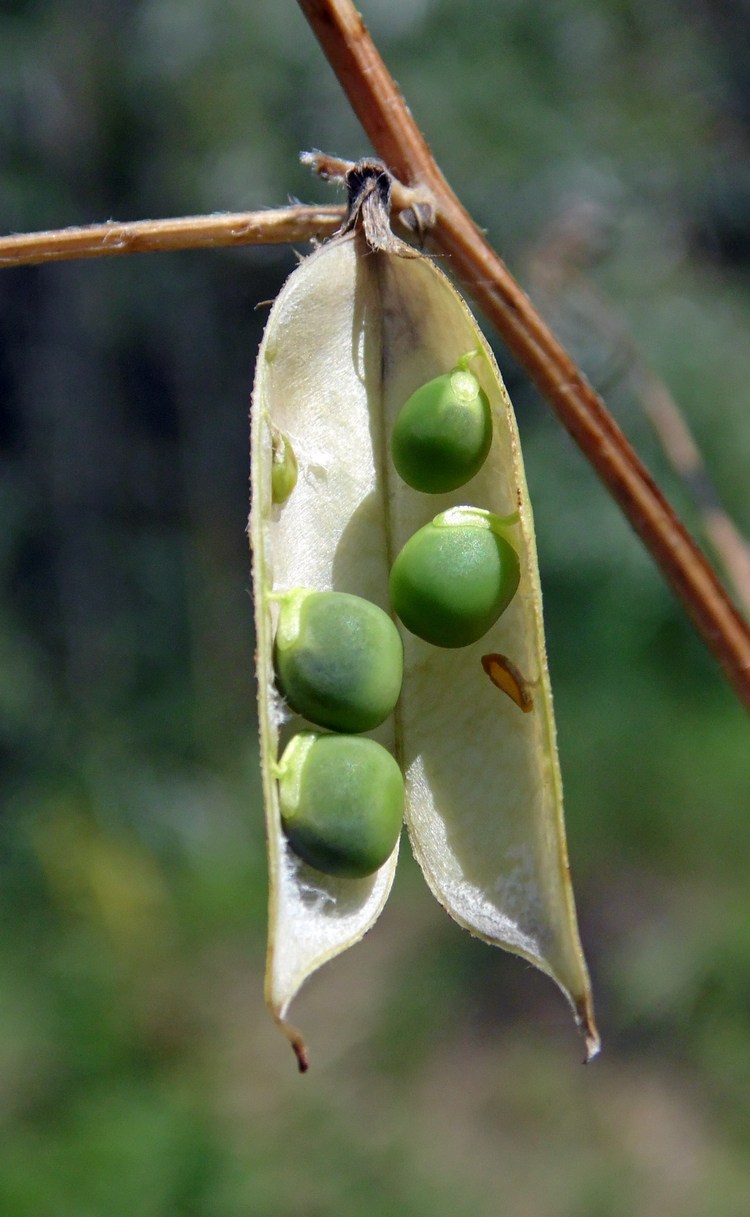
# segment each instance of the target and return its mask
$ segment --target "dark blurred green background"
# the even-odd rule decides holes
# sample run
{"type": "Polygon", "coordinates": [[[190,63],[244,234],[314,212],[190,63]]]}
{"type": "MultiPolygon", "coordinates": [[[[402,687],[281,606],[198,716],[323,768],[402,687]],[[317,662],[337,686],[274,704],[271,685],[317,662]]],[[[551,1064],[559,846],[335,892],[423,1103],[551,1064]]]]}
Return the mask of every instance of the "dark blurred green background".
{"type": "MultiPolygon", "coordinates": [[[[0,1212],[5,1217],[454,1217],[746,1217],[750,1207],[750,758],[747,719],[624,521],[519,371],[496,346],[518,413],[536,512],[572,856],[583,935],[593,972],[605,1052],[588,1070],[563,1000],[546,978],[465,936],[433,903],[406,851],[390,906],[367,941],[312,979],[295,1009],[312,1045],[312,1071],[303,1079],[264,1012],[262,990],[266,891],[254,713],[251,608],[246,543],[248,398],[264,310],[296,262],[293,249],[279,248],[137,256],[0,272],[0,499],[2,503],[0,634],[0,1212]]],[[[584,238],[586,285],[539,300],[691,526],[697,519],[638,407],[625,328],[679,399],[734,519],[750,535],[750,4],[742,0],[363,0],[364,15],[447,175],[520,278],[529,285],[534,252],[573,221],[584,238]]],[[[297,165],[298,150],[314,147],[353,158],[370,151],[293,0],[5,0],[0,6],[0,224],[5,231],[268,206],[339,197],[297,165]]]]}

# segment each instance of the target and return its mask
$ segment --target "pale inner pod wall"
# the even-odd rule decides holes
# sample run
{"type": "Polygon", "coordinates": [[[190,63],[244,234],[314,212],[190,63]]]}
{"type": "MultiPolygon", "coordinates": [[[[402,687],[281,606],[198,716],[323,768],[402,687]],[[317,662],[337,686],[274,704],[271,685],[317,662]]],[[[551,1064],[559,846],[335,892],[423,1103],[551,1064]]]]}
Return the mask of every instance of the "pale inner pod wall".
{"type": "MultiPolygon", "coordinates": [[[[400,711],[410,820],[418,830],[416,847],[437,897],[450,896],[453,913],[492,939],[506,938],[531,956],[546,956],[551,944],[533,854],[555,843],[529,840],[529,827],[544,828],[541,819],[529,815],[545,783],[553,800],[556,774],[539,772],[538,732],[548,729],[540,689],[535,712],[526,716],[490,682],[481,666],[481,655],[495,650],[510,657],[532,687],[540,681],[540,658],[536,629],[529,626],[534,614],[526,540],[520,523],[507,534],[522,556],[520,585],[516,596],[491,631],[471,646],[454,649],[436,648],[404,630],[405,672],[400,711]]],[[[383,409],[388,433],[402,404],[419,385],[450,368],[478,342],[474,322],[460,312],[434,308],[434,269],[427,262],[383,258],[384,346],[383,409]]],[[[406,488],[392,471],[390,478],[390,514],[394,554],[416,530],[446,508],[459,504],[487,507],[502,517],[528,506],[526,486],[517,487],[511,451],[518,441],[509,431],[505,402],[498,400],[497,385],[483,356],[470,365],[492,403],[493,443],[490,456],[478,474],[464,486],[446,495],[424,495],[406,488]]]]}
{"type": "Polygon", "coordinates": [[[257,471],[253,512],[262,742],[271,855],[270,1005],[279,1017],[307,974],[361,936],[379,914],[390,887],[396,855],[370,880],[341,881],[317,874],[293,858],[281,834],[275,783],[267,771],[290,734],[304,724],[283,720],[270,659],[276,609],[263,593],[299,586],[359,593],[389,611],[388,576],[393,557],[415,531],[449,506],[468,504],[505,516],[520,513],[507,534],[521,561],[520,589],[506,611],[479,643],[452,651],[436,648],[403,630],[405,661],[403,692],[394,716],[373,735],[399,758],[407,783],[407,821],[414,850],[433,892],[454,918],[474,933],[525,956],[553,976],[579,1012],[589,1008],[588,979],[579,943],[568,873],[532,522],[512,411],[492,358],[468,309],[440,271],[425,257],[370,252],[360,233],[332,243],[307,259],[290,278],[274,306],[259,357],[253,421],[257,471]],[[426,495],[406,487],[392,466],[388,441],[395,416],[411,393],[477,347],[481,352],[471,364],[492,404],[494,441],[486,464],[469,483],[448,495],[426,495]],[[271,423],[290,438],[299,464],[299,481],[286,502],[272,507],[270,485],[271,423]],[[535,706],[527,715],[490,682],[480,661],[489,651],[506,655],[523,674],[535,706]]]}
{"type": "MultiPolygon", "coordinates": [[[[304,724],[296,716],[285,719],[274,685],[270,659],[277,608],[265,603],[257,582],[261,577],[264,591],[296,587],[345,591],[363,596],[388,611],[388,546],[381,494],[382,440],[380,428],[373,429],[372,386],[380,384],[381,328],[365,322],[377,314],[377,284],[369,266],[354,258],[352,239],[328,246],[306,260],[288,281],[276,303],[261,347],[254,399],[253,434],[260,444],[261,480],[255,487],[254,524],[262,527],[262,558],[255,540],[256,618],[265,643],[259,646],[262,750],[271,754],[263,757],[271,858],[268,999],[280,1016],[307,975],[363,935],[379,914],[390,890],[397,853],[371,878],[342,880],[318,873],[294,857],[281,832],[276,784],[267,773],[267,762],[279,756],[288,738],[304,724]],[[280,505],[271,504],[271,422],[290,439],[299,467],[298,481],[289,499],[280,505]],[[264,699],[272,720],[266,734],[262,720],[264,699]]],[[[392,718],[370,734],[395,754],[394,722],[392,718]]]]}

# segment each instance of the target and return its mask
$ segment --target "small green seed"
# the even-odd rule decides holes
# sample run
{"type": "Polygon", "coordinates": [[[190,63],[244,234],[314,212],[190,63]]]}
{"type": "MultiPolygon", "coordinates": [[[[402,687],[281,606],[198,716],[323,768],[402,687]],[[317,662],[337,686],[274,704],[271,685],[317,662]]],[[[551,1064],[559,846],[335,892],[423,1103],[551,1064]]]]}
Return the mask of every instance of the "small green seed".
{"type": "Polygon", "coordinates": [[[403,672],[403,645],[397,629],[390,617],[376,605],[358,596],[336,592],[321,592],[298,588],[278,596],[281,606],[275,644],[275,663],[279,686],[289,706],[314,724],[337,731],[357,733],[373,729],[391,715],[400,694],[403,672]]]}
{"type": "Polygon", "coordinates": [[[400,833],[404,806],[404,782],[396,761],[381,745],[369,739],[343,735],[321,735],[306,731],[294,737],[285,750],[279,765],[279,794],[282,824],[292,849],[304,861],[325,874],[350,878],[364,877],[378,870],[393,852],[400,833]]]}
{"type": "Polygon", "coordinates": [[[410,487],[426,493],[443,493],[464,485],[479,471],[489,452],[492,436],[492,421],[490,403],[477,378],[468,368],[468,362],[479,352],[473,351],[463,357],[450,372],[431,380],[413,393],[402,407],[395,421],[391,439],[391,452],[397,472],[410,487]]]}
{"type": "Polygon", "coordinates": [[[460,506],[443,513],[414,534],[399,553],[393,565],[390,578],[390,591],[392,606],[404,625],[417,636],[439,647],[451,648],[469,645],[483,636],[506,609],[517,589],[520,575],[518,554],[503,534],[509,523],[483,510],[460,506]]]}
{"type": "Polygon", "coordinates": [[[275,428],[272,437],[272,455],[271,478],[272,501],[277,504],[285,501],[289,496],[296,485],[298,474],[298,466],[296,457],[290,439],[275,428]]]}

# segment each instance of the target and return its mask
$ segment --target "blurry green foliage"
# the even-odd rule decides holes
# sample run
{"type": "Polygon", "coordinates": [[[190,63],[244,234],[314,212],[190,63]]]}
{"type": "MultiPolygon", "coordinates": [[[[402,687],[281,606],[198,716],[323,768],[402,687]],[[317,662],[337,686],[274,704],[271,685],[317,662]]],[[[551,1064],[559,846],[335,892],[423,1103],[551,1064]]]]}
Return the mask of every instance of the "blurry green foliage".
{"type": "MultiPolygon", "coordinates": [[[[746,1217],[750,1112],[750,755],[745,717],[622,518],[513,364],[498,350],[519,415],[537,521],[574,872],[605,1042],[603,1060],[583,1073],[566,1012],[546,979],[468,939],[433,906],[412,863],[403,862],[395,897],[374,935],[314,981],[299,1008],[314,1051],[311,1075],[300,1081],[261,1008],[265,880],[254,726],[251,622],[246,544],[247,404],[264,309],[295,262],[289,249],[163,255],[5,271],[0,276],[0,915],[0,1211],[8,1217],[244,1217],[532,1214],[536,1217],[746,1217]]],[[[589,207],[599,227],[589,277],[679,400],[738,525],[749,535],[750,97],[745,61],[750,5],[666,0],[368,0],[363,13],[448,176],[519,276],[543,233],[572,205],[589,207]]],[[[368,148],[295,4],[275,1],[16,0],[0,10],[0,222],[7,231],[331,198],[296,162],[303,147],[356,157],[368,148]]],[[[682,512],[696,519],[636,405],[625,353],[591,314],[563,296],[551,318],[682,512]]]]}

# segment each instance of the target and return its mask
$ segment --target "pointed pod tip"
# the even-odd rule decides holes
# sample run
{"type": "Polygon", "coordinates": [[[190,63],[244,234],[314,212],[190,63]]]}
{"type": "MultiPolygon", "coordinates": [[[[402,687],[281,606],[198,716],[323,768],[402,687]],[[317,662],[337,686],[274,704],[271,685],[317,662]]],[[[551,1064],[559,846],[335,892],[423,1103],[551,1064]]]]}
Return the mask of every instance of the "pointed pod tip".
{"type": "Polygon", "coordinates": [[[309,1060],[306,1043],[300,1038],[291,1039],[291,1045],[296,1057],[299,1071],[301,1073],[307,1072],[309,1065],[309,1060]]]}
{"type": "Polygon", "coordinates": [[[594,1027],[585,1034],[586,1054],[583,1063],[588,1064],[598,1056],[601,1050],[601,1041],[598,1033],[594,1027]]]}
{"type": "Polygon", "coordinates": [[[309,1058],[307,1046],[301,1032],[283,1017],[283,1013],[271,1007],[271,1012],[278,1027],[287,1039],[295,1055],[300,1074],[307,1072],[309,1067],[309,1058]]]}
{"type": "Polygon", "coordinates": [[[575,1002],[576,1020],[584,1035],[586,1052],[583,1063],[588,1064],[598,1056],[601,1050],[601,1041],[594,1017],[590,993],[588,993],[575,1002]]]}

